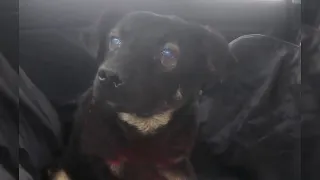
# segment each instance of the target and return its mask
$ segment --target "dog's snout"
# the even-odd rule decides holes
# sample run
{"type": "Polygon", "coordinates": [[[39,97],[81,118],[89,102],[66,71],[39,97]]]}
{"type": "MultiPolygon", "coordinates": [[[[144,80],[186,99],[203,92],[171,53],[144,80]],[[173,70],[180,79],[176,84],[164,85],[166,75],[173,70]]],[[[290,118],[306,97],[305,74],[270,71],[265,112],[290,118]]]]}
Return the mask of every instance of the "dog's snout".
{"type": "Polygon", "coordinates": [[[100,82],[103,82],[114,86],[117,87],[123,84],[123,83],[118,74],[110,70],[104,69],[100,69],[98,73],[98,77],[100,82]]]}

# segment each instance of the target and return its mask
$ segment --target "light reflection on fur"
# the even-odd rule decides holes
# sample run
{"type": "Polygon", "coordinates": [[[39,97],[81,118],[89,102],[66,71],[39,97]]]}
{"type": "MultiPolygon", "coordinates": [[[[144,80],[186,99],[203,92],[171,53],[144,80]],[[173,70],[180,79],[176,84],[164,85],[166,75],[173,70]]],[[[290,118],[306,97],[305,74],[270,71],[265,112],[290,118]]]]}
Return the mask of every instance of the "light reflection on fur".
{"type": "Polygon", "coordinates": [[[182,91],[181,87],[179,85],[179,88],[177,90],[174,98],[177,100],[181,100],[183,98],[182,91]]]}

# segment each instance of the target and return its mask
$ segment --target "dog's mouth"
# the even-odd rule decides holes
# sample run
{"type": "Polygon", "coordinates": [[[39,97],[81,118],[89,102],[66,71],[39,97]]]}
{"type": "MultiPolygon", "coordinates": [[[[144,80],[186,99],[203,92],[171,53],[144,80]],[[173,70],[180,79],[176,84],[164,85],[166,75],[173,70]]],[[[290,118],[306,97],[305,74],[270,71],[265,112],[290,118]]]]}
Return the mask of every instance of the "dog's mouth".
{"type": "Polygon", "coordinates": [[[122,113],[126,113],[131,114],[135,116],[143,118],[147,118],[155,115],[163,113],[171,109],[175,109],[173,104],[169,104],[168,102],[163,100],[164,101],[154,99],[154,101],[150,101],[149,99],[145,97],[139,101],[138,99],[134,98],[129,98],[133,96],[124,96],[125,94],[121,95],[123,96],[117,95],[109,96],[100,97],[102,96],[93,96],[93,100],[94,104],[95,104],[102,107],[107,106],[107,108],[111,108],[113,112],[122,113]]]}
{"type": "Polygon", "coordinates": [[[151,117],[155,115],[163,113],[169,110],[173,110],[179,108],[183,102],[181,96],[181,92],[178,93],[179,97],[178,99],[176,93],[167,92],[164,88],[164,92],[156,92],[156,93],[149,88],[141,87],[130,85],[126,85],[122,87],[116,88],[107,88],[100,84],[94,85],[93,93],[93,97],[96,101],[97,104],[111,108],[113,112],[120,113],[126,113],[131,114],[138,117],[145,118],[151,117]]]}
{"type": "Polygon", "coordinates": [[[161,114],[170,110],[175,109],[171,106],[170,106],[166,103],[164,103],[161,105],[154,107],[147,106],[139,108],[135,107],[130,107],[126,106],[107,100],[106,102],[108,106],[112,108],[115,112],[120,113],[126,113],[131,114],[138,117],[143,118],[148,118],[158,114],[161,114]]]}

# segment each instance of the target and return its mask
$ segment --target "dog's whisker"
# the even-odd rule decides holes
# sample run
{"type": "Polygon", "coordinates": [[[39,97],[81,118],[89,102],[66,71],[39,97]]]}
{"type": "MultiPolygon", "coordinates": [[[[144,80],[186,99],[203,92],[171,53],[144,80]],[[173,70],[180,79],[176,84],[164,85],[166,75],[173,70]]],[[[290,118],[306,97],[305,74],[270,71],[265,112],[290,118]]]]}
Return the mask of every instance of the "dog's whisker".
{"type": "Polygon", "coordinates": [[[120,83],[118,84],[114,82],[113,83],[114,87],[118,88],[118,87],[122,85],[124,83],[120,83]]]}
{"type": "Polygon", "coordinates": [[[200,97],[203,93],[203,91],[201,89],[199,92],[200,97]]]}
{"type": "Polygon", "coordinates": [[[178,89],[179,90],[177,90],[174,98],[177,100],[181,100],[183,97],[182,92],[182,88],[181,90],[180,84],[178,89]]]}
{"type": "Polygon", "coordinates": [[[112,107],[115,107],[116,105],[116,104],[110,101],[107,101],[107,104],[112,107]]]}

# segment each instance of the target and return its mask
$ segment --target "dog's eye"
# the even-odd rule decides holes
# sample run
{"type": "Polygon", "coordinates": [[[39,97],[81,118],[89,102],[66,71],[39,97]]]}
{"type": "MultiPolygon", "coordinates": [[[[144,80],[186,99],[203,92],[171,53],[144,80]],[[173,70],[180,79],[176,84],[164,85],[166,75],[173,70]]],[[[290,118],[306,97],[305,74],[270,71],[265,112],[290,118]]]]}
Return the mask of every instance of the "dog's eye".
{"type": "Polygon", "coordinates": [[[161,52],[161,64],[166,68],[169,70],[170,70],[176,67],[179,54],[179,50],[178,46],[172,43],[167,43],[164,47],[161,52]]]}
{"type": "Polygon", "coordinates": [[[163,49],[162,54],[163,57],[168,58],[174,58],[174,56],[173,52],[169,49],[163,49]]]}
{"type": "Polygon", "coordinates": [[[114,50],[118,48],[120,48],[121,44],[121,42],[120,38],[116,37],[111,37],[110,40],[109,44],[109,48],[110,50],[114,50]]]}

